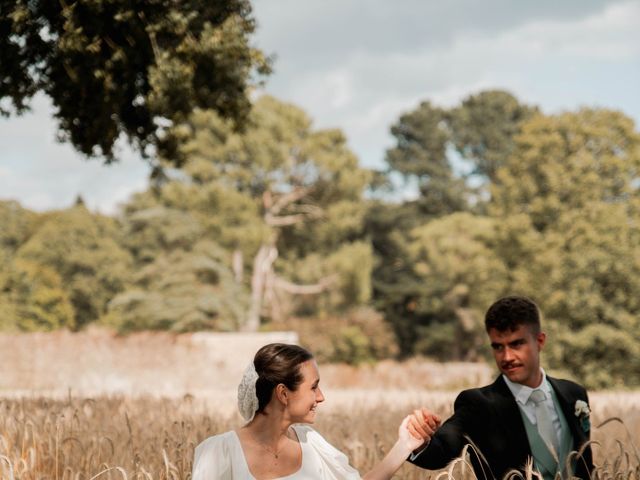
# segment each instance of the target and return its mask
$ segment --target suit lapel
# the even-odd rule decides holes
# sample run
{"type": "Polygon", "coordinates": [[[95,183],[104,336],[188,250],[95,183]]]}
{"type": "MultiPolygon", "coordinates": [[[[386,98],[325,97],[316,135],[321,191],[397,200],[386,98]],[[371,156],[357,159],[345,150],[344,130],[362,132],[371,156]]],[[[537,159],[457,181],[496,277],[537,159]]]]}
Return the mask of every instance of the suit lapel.
{"type": "MultiPolygon", "coordinates": [[[[531,444],[530,444],[523,418],[524,413],[520,409],[511,391],[506,384],[506,383],[501,375],[495,382],[496,390],[500,397],[499,401],[495,402],[498,409],[502,410],[505,423],[511,435],[513,448],[515,449],[523,460],[523,464],[527,457],[534,457],[531,444]]],[[[537,434],[537,430],[535,431],[539,441],[538,450],[541,454],[536,459],[541,469],[547,471],[547,476],[553,477],[557,468],[557,464],[545,443],[537,434]]]]}
{"type": "Polygon", "coordinates": [[[495,408],[495,418],[500,419],[504,428],[508,433],[511,439],[511,444],[516,456],[524,459],[528,456],[531,456],[531,450],[528,439],[519,408],[516,401],[501,375],[500,375],[492,386],[495,397],[493,404],[495,408]]]}
{"type": "Polygon", "coordinates": [[[568,393],[561,388],[561,384],[551,377],[547,376],[549,382],[555,391],[557,398],[573,437],[574,441],[573,449],[576,449],[586,441],[588,440],[585,433],[581,428],[575,415],[574,408],[575,399],[569,397],[568,393]]]}

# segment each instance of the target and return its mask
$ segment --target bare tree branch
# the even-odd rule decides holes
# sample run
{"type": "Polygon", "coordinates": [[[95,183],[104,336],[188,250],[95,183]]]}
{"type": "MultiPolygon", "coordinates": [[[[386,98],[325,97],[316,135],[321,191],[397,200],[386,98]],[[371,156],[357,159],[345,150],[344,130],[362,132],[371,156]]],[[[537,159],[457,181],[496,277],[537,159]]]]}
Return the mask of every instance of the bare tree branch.
{"type": "Polygon", "coordinates": [[[267,225],[275,227],[291,225],[302,222],[308,218],[308,215],[304,214],[299,214],[283,216],[274,216],[268,213],[265,217],[265,221],[267,225]]]}
{"type": "Polygon", "coordinates": [[[303,198],[311,192],[311,188],[306,188],[298,187],[286,194],[285,194],[278,198],[272,206],[268,209],[268,213],[272,215],[277,215],[281,211],[287,206],[303,198]]]}
{"type": "Polygon", "coordinates": [[[328,289],[329,286],[337,280],[338,276],[336,273],[323,278],[317,284],[301,285],[293,283],[276,276],[274,280],[275,287],[288,292],[288,293],[295,294],[309,295],[318,294],[328,289]]]}

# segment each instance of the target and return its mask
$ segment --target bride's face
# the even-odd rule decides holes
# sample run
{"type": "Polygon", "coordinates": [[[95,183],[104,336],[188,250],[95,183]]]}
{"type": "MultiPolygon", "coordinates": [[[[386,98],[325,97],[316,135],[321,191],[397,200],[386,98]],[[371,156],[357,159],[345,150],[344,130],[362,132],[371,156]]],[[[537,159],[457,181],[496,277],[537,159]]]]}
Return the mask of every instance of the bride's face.
{"type": "Polygon", "coordinates": [[[316,408],[318,404],[324,400],[324,396],[319,386],[320,381],[318,367],[314,359],[305,362],[300,365],[300,372],[303,376],[303,381],[295,391],[288,390],[289,395],[287,405],[287,410],[291,419],[292,423],[313,423],[315,418],[316,408]]]}

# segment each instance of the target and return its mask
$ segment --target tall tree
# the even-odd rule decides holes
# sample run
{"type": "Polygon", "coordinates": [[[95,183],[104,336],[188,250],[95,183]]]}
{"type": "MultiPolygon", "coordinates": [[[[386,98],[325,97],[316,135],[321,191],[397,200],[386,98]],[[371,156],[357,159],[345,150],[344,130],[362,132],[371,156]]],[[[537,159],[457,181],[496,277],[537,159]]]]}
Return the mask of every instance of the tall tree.
{"type": "Polygon", "coordinates": [[[42,225],[16,252],[16,258],[50,268],[60,277],[73,306],[75,317],[75,327],[80,328],[97,319],[106,311],[107,302],[126,286],[131,260],[129,253],[121,247],[120,231],[115,221],[111,218],[90,213],[84,206],[79,205],[65,210],[48,214],[48,218],[42,225]]]}
{"type": "Polygon", "coordinates": [[[415,180],[419,191],[418,204],[424,214],[431,217],[466,209],[465,184],[453,170],[447,149],[451,139],[451,134],[446,124],[447,111],[434,107],[428,102],[422,102],[417,109],[401,116],[397,123],[391,127],[391,132],[398,144],[387,151],[386,158],[390,171],[399,173],[407,180],[415,180]]]}
{"type": "Polygon", "coordinates": [[[259,327],[261,315],[276,315],[284,307],[289,294],[312,295],[334,288],[359,292],[354,300],[366,301],[369,294],[366,286],[354,287],[361,279],[368,281],[369,275],[351,275],[347,272],[365,272],[367,248],[356,244],[361,237],[365,208],[361,197],[369,178],[368,173],[358,167],[356,158],[349,150],[342,132],[334,130],[313,130],[306,114],[293,106],[264,95],[256,103],[250,117],[250,125],[244,133],[235,132],[230,123],[211,111],[196,111],[187,122],[175,127],[175,135],[181,139],[181,153],[186,160],[180,175],[164,187],[163,203],[178,199],[191,205],[221,245],[238,252],[250,273],[251,304],[245,328],[253,331],[259,327]],[[354,258],[362,259],[358,265],[353,263],[354,258]]]}
{"type": "Polygon", "coordinates": [[[16,253],[38,229],[47,215],[38,214],[20,206],[16,201],[0,201],[0,313],[0,329],[25,331],[42,330],[49,330],[62,327],[73,328],[75,324],[74,312],[61,278],[53,269],[38,263],[17,258],[16,253]]]}
{"type": "Polygon", "coordinates": [[[516,149],[496,176],[496,180],[491,191],[492,197],[491,207],[494,215],[501,216],[522,213],[529,215],[536,230],[540,232],[555,224],[563,211],[586,208],[591,202],[624,203],[638,196],[638,179],[640,175],[640,158],[638,152],[639,135],[636,131],[633,121],[619,112],[601,109],[584,109],[578,112],[561,114],[556,116],[538,115],[523,125],[521,134],[516,137],[516,149]]]}
{"type": "Polygon", "coordinates": [[[0,250],[4,250],[8,256],[13,254],[34,232],[38,228],[39,218],[38,214],[24,208],[17,201],[0,201],[0,224],[2,227],[0,230],[0,250]]]}
{"type": "Polygon", "coordinates": [[[3,265],[0,274],[0,310],[2,314],[0,320],[0,330],[25,331],[52,330],[60,328],[75,329],[75,321],[74,310],[67,291],[64,286],[61,277],[51,268],[35,262],[17,259],[3,265]]]}
{"type": "MultiPolygon", "coordinates": [[[[536,109],[521,104],[509,93],[501,91],[487,91],[467,97],[459,106],[449,109],[440,108],[424,101],[415,109],[402,115],[390,130],[397,144],[387,151],[386,159],[388,166],[387,175],[400,174],[405,181],[400,188],[410,190],[417,187],[416,197],[398,204],[380,202],[373,206],[366,224],[378,258],[374,272],[374,292],[376,303],[396,326],[405,351],[412,351],[416,338],[414,328],[408,328],[409,324],[421,325],[432,321],[415,310],[416,300],[420,295],[422,278],[414,272],[407,249],[409,243],[408,232],[430,221],[463,211],[482,211],[488,198],[486,188],[493,178],[496,169],[513,148],[513,137],[519,130],[521,121],[536,109]],[[468,181],[469,175],[475,175],[475,185],[468,181]]],[[[437,316],[440,322],[444,322],[445,315],[442,310],[437,316]]],[[[454,324],[457,317],[453,314],[448,317],[454,324]]],[[[388,181],[385,185],[395,185],[395,181],[388,181]]]]}
{"type": "Polygon", "coordinates": [[[175,143],[166,133],[166,125],[181,121],[196,107],[209,108],[241,125],[250,108],[248,93],[254,72],[268,73],[269,65],[260,51],[250,46],[249,37],[255,27],[249,0],[226,0],[175,2],[157,0],[149,1],[115,2],[111,0],[55,2],[46,1],[2,0],[0,4],[0,102],[0,113],[6,115],[13,111],[21,113],[27,109],[29,99],[37,92],[43,92],[51,98],[59,125],[59,137],[87,156],[103,156],[108,163],[114,160],[114,143],[122,133],[145,156],[157,147],[166,153],[175,151],[175,143]]]}
{"type": "Polygon", "coordinates": [[[205,329],[214,330],[235,330],[243,323],[247,302],[247,292],[234,276],[231,266],[231,254],[218,243],[211,231],[206,228],[208,218],[194,210],[191,201],[172,194],[176,190],[167,184],[163,189],[151,189],[133,196],[125,206],[120,221],[122,228],[122,245],[133,255],[133,267],[127,287],[109,301],[107,312],[100,321],[122,331],[130,331],[148,329],[162,329],[180,332],[205,329]]]}
{"type": "Polygon", "coordinates": [[[389,173],[398,173],[417,184],[419,192],[417,203],[424,215],[432,217],[467,209],[487,200],[483,188],[494,180],[497,171],[514,149],[514,137],[520,130],[521,124],[537,112],[537,108],[523,104],[507,91],[489,90],[465,98],[459,106],[448,109],[433,106],[430,102],[423,102],[415,109],[402,115],[390,129],[397,142],[395,146],[387,151],[386,158],[389,173]],[[474,175],[482,181],[480,187],[475,186],[476,192],[465,182],[469,175],[474,175]],[[471,167],[462,164],[470,161],[471,167]]]}
{"type": "Polygon", "coordinates": [[[496,222],[491,218],[474,215],[468,212],[460,212],[436,219],[411,231],[407,248],[408,260],[412,266],[417,288],[413,293],[412,306],[413,319],[410,323],[404,322],[402,335],[413,337],[413,351],[443,359],[455,359],[476,360],[479,356],[485,341],[484,327],[482,322],[484,310],[493,300],[506,292],[508,288],[506,269],[495,248],[496,222]]]}
{"type": "Polygon", "coordinates": [[[522,103],[508,92],[499,90],[487,90],[465,98],[461,105],[448,111],[446,121],[451,132],[451,138],[457,152],[465,159],[472,162],[474,166],[472,173],[481,175],[493,182],[497,171],[505,162],[508,156],[512,154],[515,145],[514,136],[519,133],[521,124],[537,112],[537,107],[530,106],[522,103]]]}
{"type": "Polygon", "coordinates": [[[585,109],[553,116],[538,115],[526,122],[515,139],[515,149],[497,173],[489,212],[499,220],[498,248],[509,267],[513,289],[535,296],[545,313],[548,327],[553,333],[547,353],[554,367],[567,370],[594,387],[640,383],[639,345],[640,341],[640,283],[640,137],[632,120],[619,112],[601,109],[585,109]]]}

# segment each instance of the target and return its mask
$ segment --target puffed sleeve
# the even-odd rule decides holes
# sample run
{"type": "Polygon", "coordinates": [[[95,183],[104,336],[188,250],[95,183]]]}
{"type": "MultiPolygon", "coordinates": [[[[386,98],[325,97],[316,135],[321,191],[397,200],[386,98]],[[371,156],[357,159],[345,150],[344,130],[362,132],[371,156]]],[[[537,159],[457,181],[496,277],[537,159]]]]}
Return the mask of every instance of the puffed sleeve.
{"type": "Polygon", "coordinates": [[[195,450],[193,467],[192,472],[192,480],[232,480],[232,473],[230,449],[228,435],[222,434],[214,436],[208,438],[198,445],[195,450]]]}
{"type": "Polygon", "coordinates": [[[347,456],[332,445],[310,426],[302,425],[296,427],[296,431],[300,437],[300,441],[307,441],[318,456],[321,462],[323,469],[322,480],[358,480],[361,478],[357,470],[350,465],[347,456]]]}

